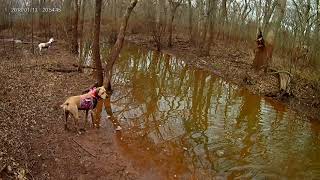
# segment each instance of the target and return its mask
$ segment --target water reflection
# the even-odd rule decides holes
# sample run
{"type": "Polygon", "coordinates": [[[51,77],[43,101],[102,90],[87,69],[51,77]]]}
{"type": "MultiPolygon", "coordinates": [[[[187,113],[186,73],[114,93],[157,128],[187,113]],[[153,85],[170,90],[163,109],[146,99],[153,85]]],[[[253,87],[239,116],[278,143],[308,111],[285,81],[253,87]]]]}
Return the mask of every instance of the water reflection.
{"type": "Polygon", "coordinates": [[[320,178],[320,160],[319,135],[320,125],[304,120],[284,106],[272,100],[249,94],[248,92],[224,81],[208,72],[190,68],[181,60],[174,57],[140,49],[128,45],[122,52],[114,70],[114,92],[111,100],[112,110],[109,102],[108,113],[112,118],[118,120],[122,127],[121,142],[124,152],[142,166],[151,167],[156,167],[168,177],[173,177],[201,179],[206,179],[215,177],[248,179],[253,178],[269,178],[273,179],[284,178],[320,178]]]}

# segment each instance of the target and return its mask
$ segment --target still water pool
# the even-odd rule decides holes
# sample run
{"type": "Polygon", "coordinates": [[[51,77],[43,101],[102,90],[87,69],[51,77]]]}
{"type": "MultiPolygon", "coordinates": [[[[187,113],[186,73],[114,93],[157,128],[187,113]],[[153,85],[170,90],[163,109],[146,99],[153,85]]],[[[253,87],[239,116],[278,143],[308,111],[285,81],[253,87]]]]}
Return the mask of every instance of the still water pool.
{"type": "Polygon", "coordinates": [[[280,103],[270,99],[255,95],[208,72],[190,67],[183,60],[169,55],[143,49],[133,46],[126,46],[122,51],[119,61],[115,64],[113,81],[114,91],[111,100],[111,112],[110,107],[101,115],[106,116],[107,111],[112,120],[122,126],[121,137],[119,141],[120,148],[126,156],[144,169],[153,169],[168,178],[195,179],[211,179],[215,178],[228,179],[320,179],[320,124],[316,122],[311,122],[280,103]]]}

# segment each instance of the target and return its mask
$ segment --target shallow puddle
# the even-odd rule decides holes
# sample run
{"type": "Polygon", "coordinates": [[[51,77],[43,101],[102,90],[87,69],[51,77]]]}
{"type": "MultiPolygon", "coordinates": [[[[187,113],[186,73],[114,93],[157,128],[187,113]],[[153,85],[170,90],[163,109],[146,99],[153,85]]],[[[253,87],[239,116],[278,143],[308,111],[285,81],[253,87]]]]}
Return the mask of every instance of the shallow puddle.
{"type": "MultiPolygon", "coordinates": [[[[114,69],[115,74],[113,78],[114,91],[111,100],[111,108],[106,108],[112,122],[120,123],[122,130],[120,135],[118,134],[120,148],[125,155],[143,169],[153,172],[159,172],[167,178],[200,179],[225,178],[255,179],[304,178],[311,179],[320,177],[320,148],[319,123],[309,121],[300,117],[295,113],[276,101],[251,94],[235,85],[229,83],[211,73],[190,67],[182,60],[168,55],[142,49],[132,46],[126,46],[122,51],[121,56],[114,69]]],[[[101,115],[106,117],[106,111],[101,115]]]]}

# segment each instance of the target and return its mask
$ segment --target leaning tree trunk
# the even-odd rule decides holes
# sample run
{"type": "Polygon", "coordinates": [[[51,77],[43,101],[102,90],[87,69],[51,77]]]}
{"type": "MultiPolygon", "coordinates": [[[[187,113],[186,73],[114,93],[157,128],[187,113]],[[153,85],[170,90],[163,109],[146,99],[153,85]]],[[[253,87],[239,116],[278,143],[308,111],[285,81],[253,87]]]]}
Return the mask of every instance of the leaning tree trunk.
{"type": "Polygon", "coordinates": [[[105,74],[104,85],[107,90],[111,92],[112,91],[111,82],[112,76],[112,72],[113,66],[117,59],[123,46],[124,39],[128,21],[130,17],[132,11],[136,5],[138,0],[133,0],[127,8],[127,9],[123,17],[120,28],[119,34],[118,34],[116,42],[111,51],[107,59],[107,63],[105,69],[105,74]]]}
{"type": "Polygon", "coordinates": [[[96,70],[95,74],[97,82],[97,86],[102,86],[103,84],[103,74],[101,61],[100,56],[100,48],[99,44],[100,32],[101,11],[101,8],[102,0],[96,0],[95,20],[94,28],[94,32],[93,51],[93,57],[95,64],[96,70]]]}
{"type": "Polygon", "coordinates": [[[74,54],[78,54],[78,47],[79,49],[78,42],[78,27],[79,11],[79,5],[78,0],[74,0],[74,6],[75,10],[74,8],[75,12],[74,17],[72,28],[72,39],[71,52],[74,54]]]}
{"type": "Polygon", "coordinates": [[[261,69],[267,70],[269,64],[272,59],[273,49],[275,44],[276,36],[281,26],[281,23],[284,17],[286,6],[286,0],[277,0],[277,5],[274,16],[273,16],[272,20],[272,24],[271,24],[268,32],[267,33],[266,42],[264,42],[261,31],[260,32],[257,39],[257,43],[258,47],[256,51],[254,60],[253,65],[254,69],[257,71],[261,69]],[[261,43],[263,39],[263,46],[261,43]]]}

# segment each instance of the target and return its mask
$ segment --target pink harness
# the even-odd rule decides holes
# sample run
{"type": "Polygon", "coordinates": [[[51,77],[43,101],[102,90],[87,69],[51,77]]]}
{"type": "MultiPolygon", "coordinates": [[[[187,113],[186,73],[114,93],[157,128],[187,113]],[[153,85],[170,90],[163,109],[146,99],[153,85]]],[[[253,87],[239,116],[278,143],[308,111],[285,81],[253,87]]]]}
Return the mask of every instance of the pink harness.
{"type": "Polygon", "coordinates": [[[98,99],[96,88],[91,88],[93,89],[90,89],[89,93],[85,94],[80,96],[80,109],[83,110],[87,110],[94,109],[96,107],[98,99]]]}

